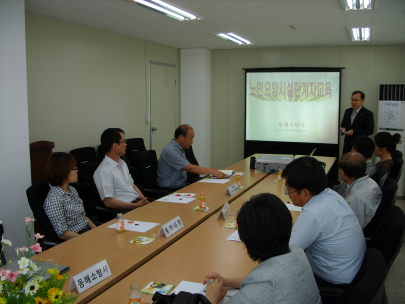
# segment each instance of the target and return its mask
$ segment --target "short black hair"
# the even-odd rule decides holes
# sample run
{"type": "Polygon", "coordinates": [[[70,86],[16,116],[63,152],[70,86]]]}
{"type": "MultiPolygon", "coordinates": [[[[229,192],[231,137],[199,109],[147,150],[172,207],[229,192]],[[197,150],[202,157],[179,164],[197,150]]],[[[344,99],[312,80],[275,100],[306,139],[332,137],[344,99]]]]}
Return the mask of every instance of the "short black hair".
{"type": "Polygon", "coordinates": [[[367,165],[366,161],[364,157],[361,153],[355,152],[349,152],[345,154],[344,154],[339,161],[338,166],[339,169],[342,169],[349,179],[350,178],[355,178],[357,179],[362,177],[365,176],[366,171],[367,169],[367,165]]]}
{"type": "Polygon", "coordinates": [[[396,144],[402,143],[401,142],[401,135],[398,133],[394,133],[396,134],[392,135],[388,132],[379,132],[374,136],[374,140],[376,145],[381,148],[387,148],[387,151],[391,153],[392,152],[397,149],[396,148],[396,144]]]}
{"type": "Polygon", "coordinates": [[[272,257],[285,254],[289,251],[289,243],[292,227],[292,217],[290,212],[286,206],[278,197],[273,194],[267,193],[263,193],[251,197],[250,200],[243,204],[237,215],[238,230],[241,241],[245,244],[248,254],[253,261],[259,260],[262,262],[272,257]]]}
{"type": "Polygon", "coordinates": [[[361,96],[361,100],[364,100],[365,98],[365,94],[361,91],[354,91],[351,96],[353,96],[355,94],[360,94],[361,96]]]}
{"type": "Polygon", "coordinates": [[[364,135],[363,135],[356,137],[353,141],[353,149],[354,149],[361,154],[367,159],[372,157],[373,154],[375,149],[375,145],[373,140],[369,137],[364,135]]]}
{"type": "Polygon", "coordinates": [[[101,138],[101,144],[103,149],[107,154],[111,149],[113,144],[115,143],[119,144],[121,139],[121,133],[125,134],[125,133],[122,129],[118,128],[108,128],[102,133],[101,138]]]}
{"type": "Polygon", "coordinates": [[[63,152],[56,152],[51,155],[46,167],[45,172],[47,179],[52,186],[62,186],[67,179],[72,169],[77,166],[77,162],[73,156],[67,153],[63,152]]]}
{"type": "Polygon", "coordinates": [[[183,137],[186,137],[187,133],[189,129],[193,130],[193,129],[190,125],[184,124],[182,125],[180,125],[175,131],[174,138],[176,139],[181,135],[183,135],[183,137]]]}
{"type": "Polygon", "coordinates": [[[322,165],[319,161],[312,157],[299,157],[288,164],[284,170],[283,169],[282,177],[287,179],[288,186],[294,188],[299,193],[300,190],[305,189],[309,190],[312,195],[316,195],[320,193],[328,187],[328,183],[325,171],[322,165]]]}

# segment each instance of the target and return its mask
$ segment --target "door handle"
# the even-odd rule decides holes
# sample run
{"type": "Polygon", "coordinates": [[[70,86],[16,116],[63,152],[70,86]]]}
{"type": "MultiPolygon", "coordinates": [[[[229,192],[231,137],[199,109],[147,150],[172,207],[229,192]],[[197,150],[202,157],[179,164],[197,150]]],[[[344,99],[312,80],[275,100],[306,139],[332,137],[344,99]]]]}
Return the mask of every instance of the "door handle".
{"type": "Polygon", "coordinates": [[[153,127],[151,128],[152,132],[157,130],[157,128],[155,127],[153,127]]]}

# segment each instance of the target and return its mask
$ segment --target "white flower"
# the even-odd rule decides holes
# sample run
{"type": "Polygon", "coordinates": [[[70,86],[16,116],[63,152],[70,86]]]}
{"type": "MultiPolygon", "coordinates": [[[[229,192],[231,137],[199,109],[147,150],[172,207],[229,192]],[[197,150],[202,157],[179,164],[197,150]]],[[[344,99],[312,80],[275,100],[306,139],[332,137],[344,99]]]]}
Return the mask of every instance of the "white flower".
{"type": "Polygon", "coordinates": [[[40,275],[36,275],[33,279],[32,281],[35,281],[39,283],[43,281],[44,281],[44,277],[40,275]]]}
{"type": "Polygon", "coordinates": [[[28,273],[29,269],[30,268],[25,268],[23,269],[19,269],[19,273],[21,274],[25,274],[24,275],[28,273]]]}
{"type": "Polygon", "coordinates": [[[34,272],[38,271],[38,267],[36,263],[31,260],[30,265],[30,266],[33,272],[34,270],[34,272]]]}
{"type": "Polygon", "coordinates": [[[20,269],[24,269],[28,267],[30,264],[30,260],[24,257],[22,257],[18,262],[20,269]]]}
{"type": "Polygon", "coordinates": [[[2,238],[1,242],[6,245],[12,246],[12,242],[9,240],[2,238]]]}
{"type": "Polygon", "coordinates": [[[28,282],[25,288],[26,289],[26,293],[31,294],[29,295],[34,295],[37,291],[39,288],[39,283],[37,281],[33,280],[32,280],[28,282]]]}

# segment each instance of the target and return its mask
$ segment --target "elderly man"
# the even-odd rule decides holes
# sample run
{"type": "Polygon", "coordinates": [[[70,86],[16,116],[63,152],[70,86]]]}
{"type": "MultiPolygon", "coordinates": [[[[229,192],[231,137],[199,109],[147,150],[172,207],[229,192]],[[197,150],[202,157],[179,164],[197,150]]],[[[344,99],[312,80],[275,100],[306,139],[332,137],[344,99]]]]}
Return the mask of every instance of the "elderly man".
{"type": "Polygon", "coordinates": [[[282,174],[285,179],[285,194],[288,195],[294,205],[302,207],[302,211],[293,227],[289,246],[296,246],[306,250],[306,254],[313,271],[318,286],[349,284],[357,273],[361,265],[366,248],[363,232],[355,215],[344,199],[334,191],[327,187],[327,179],[324,169],[319,161],[311,157],[301,157],[288,164],[282,174]]]}
{"type": "Polygon", "coordinates": [[[342,190],[339,187],[338,192],[345,199],[356,216],[362,229],[371,221],[382,198],[382,193],[377,183],[366,175],[367,166],[366,161],[362,154],[355,152],[349,152],[342,156],[338,164],[340,170],[340,174],[343,180],[347,185],[346,189],[342,190]]]}
{"type": "Polygon", "coordinates": [[[126,153],[126,143],[123,130],[118,128],[109,128],[104,131],[101,137],[102,148],[107,151],[105,157],[95,172],[93,178],[98,190],[100,196],[106,207],[126,210],[138,208],[150,202],[147,199],[135,185],[125,162],[120,157],[126,153]]]}
{"type": "Polygon", "coordinates": [[[176,129],[175,132],[174,137],[168,145],[164,147],[161,153],[158,165],[158,173],[157,183],[159,187],[167,188],[174,191],[186,186],[187,176],[187,172],[198,174],[211,174],[219,178],[223,178],[224,174],[216,169],[214,168],[206,168],[191,164],[187,159],[185,155],[184,149],[188,149],[192,145],[194,136],[195,134],[193,129],[190,125],[183,124],[176,129]]]}
{"type": "Polygon", "coordinates": [[[353,141],[356,137],[360,135],[364,135],[369,136],[374,132],[374,120],[373,113],[365,108],[363,105],[365,101],[365,94],[360,91],[353,91],[351,98],[351,108],[346,109],[341,124],[341,135],[345,135],[344,140],[343,154],[344,154],[352,150],[353,141]]]}

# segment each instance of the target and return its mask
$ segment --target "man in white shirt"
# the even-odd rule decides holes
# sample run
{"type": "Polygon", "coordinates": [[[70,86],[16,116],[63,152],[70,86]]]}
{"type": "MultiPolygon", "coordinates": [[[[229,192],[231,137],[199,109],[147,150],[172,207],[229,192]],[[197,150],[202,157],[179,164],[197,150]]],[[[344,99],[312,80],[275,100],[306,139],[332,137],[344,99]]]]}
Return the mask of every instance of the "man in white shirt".
{"type": "Polygon", "coordinates": [[[366,175],[367,166],[366,161],[362,154],[355,152],[349,152],[342,156],[338,164],[340,170],[340,174],[343,180],[347,184],[347,188],[343,191],[338,188],[338,193],[345,199],[356,216],[362,229],[371,221],[382,199],[382,193],[377,183],[366,175]]]}
{"type": "Polygon", "coordinates": [[[109,128],[104,131],[101,137],[102,148],[107,152],[103,160],[95,172],[93,177],[100,196],[106,207],[125,210],[129,210],[137,208],[149,203],[147,199],[135,185],[125,162],[120,157],[126,153],[126,143],[123,130],[118,128],[109,128]]]}

